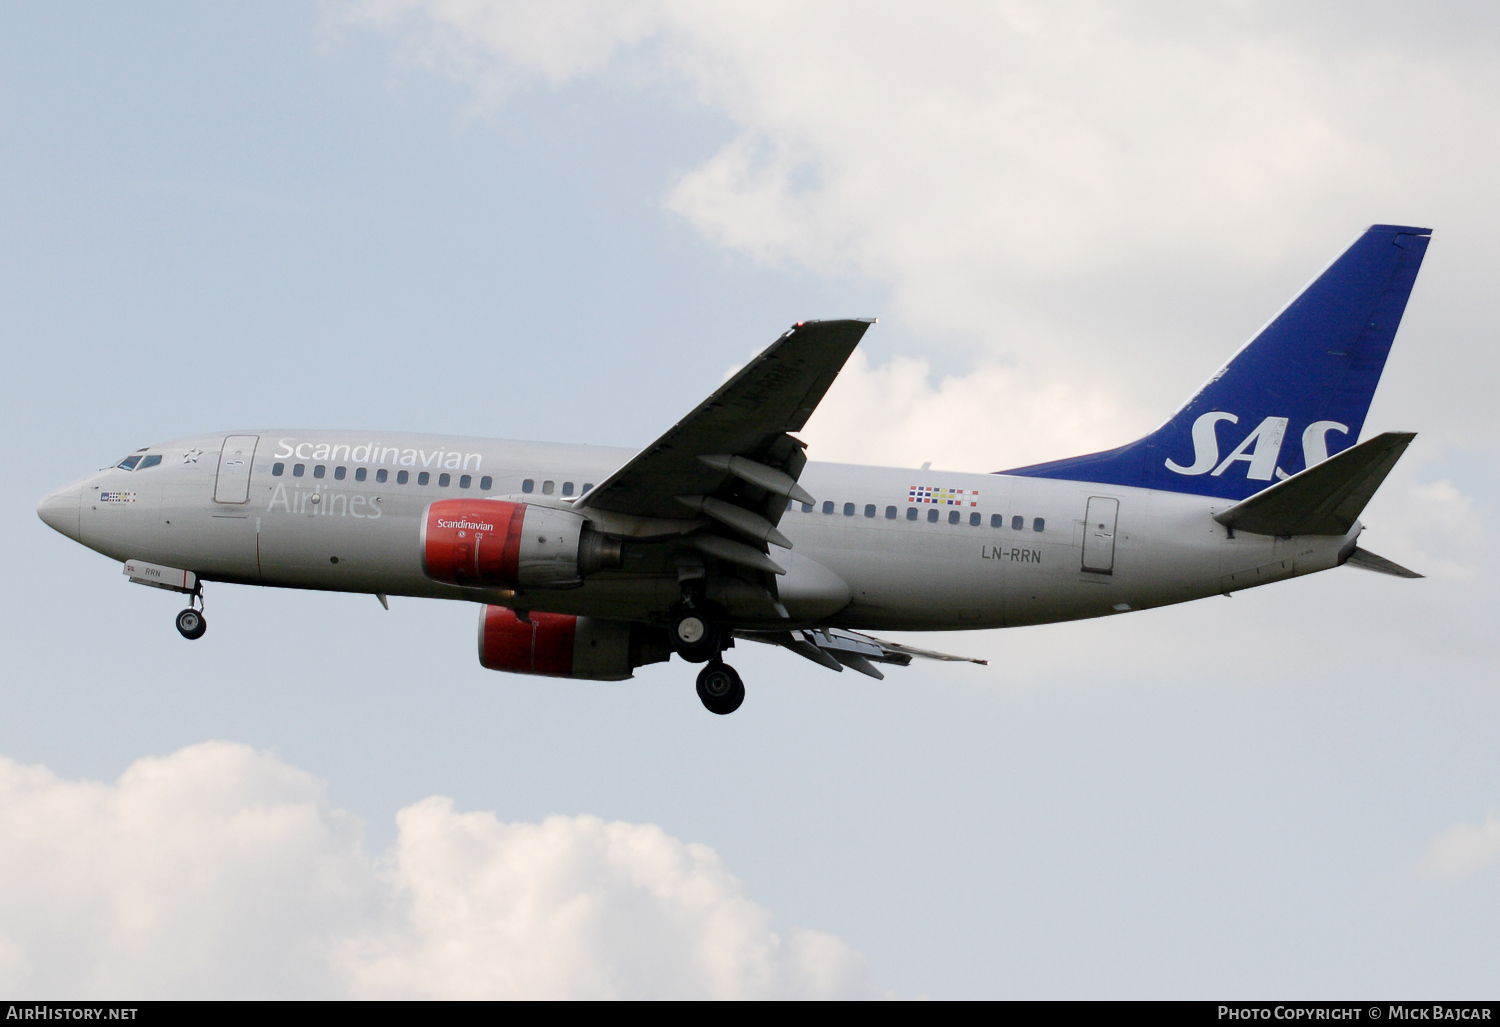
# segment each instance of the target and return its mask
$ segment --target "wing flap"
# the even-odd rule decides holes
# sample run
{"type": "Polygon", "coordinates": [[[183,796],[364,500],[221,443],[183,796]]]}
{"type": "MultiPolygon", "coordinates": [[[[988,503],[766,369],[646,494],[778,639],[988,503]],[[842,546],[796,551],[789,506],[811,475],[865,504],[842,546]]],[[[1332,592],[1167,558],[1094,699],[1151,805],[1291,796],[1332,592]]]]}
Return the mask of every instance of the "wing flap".
{"type": "Polygon", "coordinates": [[[839,671],[846,666],[878,679],[884,677],[872,664],[880,663],[907,667],[914,657],[950,662],[967,662],[987,666],[988,660],[953,655],[891,642],[848,630],[829,628],[816,628],[790,631],[768,631],[740,630],[735,632],[736,637],[785,647],[820,665],[839,671]]]}

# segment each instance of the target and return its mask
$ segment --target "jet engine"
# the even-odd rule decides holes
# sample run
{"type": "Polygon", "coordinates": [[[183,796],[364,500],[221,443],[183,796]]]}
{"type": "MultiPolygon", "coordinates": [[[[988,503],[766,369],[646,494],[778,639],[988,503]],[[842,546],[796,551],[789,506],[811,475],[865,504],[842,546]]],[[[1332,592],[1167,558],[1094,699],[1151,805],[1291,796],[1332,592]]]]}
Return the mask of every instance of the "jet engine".
{"type": "Polygon", "coordinates": [[[596,532],[585,517],[568,511],[496,500],[455,499],[432,502],[422,520],[421,541],[424,573],[435,580],[463,586],[511,588],[565,588],[580,585],[582,578],[598,571],[622,566],[621,540],[596,532]]]}
{"type": "Polygon", "coordinates": [[[523,621],[509,608],[491,605],[483,607],[480,618],[478,644],[480,665],[488,669],[518,673],[593,680],[622,680],[630,678],[635,667],[668,660],[672,653],[664,630],[644,625],[569,615],[532,612],[523,621]]]}

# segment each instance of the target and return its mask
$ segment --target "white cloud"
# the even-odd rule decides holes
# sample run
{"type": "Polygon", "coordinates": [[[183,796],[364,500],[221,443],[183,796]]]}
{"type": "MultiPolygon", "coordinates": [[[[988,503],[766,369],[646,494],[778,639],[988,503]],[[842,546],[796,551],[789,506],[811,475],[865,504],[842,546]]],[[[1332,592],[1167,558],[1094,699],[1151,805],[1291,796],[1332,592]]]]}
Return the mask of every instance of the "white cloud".
{"type": "Polygon", "coordinates": [[[614,998],[638,996],[745,998],[809,995],[854,996],[865,991],[862,960],[838,939],[814,932],[794,931],[784,940],[771,933],[769,912],[751,902],[711,848],[680,843],[653,825],[606,823],[595,817],[550,817],[540,824],[505,824],[488,813],[457,814],[448,799],[431,798],[401,811],[391,880],[401,900],[401,915],[395,928],[353,940],[346,949],[355,994],[365,997],[569,997],[614,998]]]}
{"type": "Polygon", "coordinates": [[[1480,824],[1457,823],[1440,835],[1430,844],[1421,862],[1421,870],[1428,876],[1455,881],[1469,878],[1493,864],[1500,855],[1500,821],[1491,814],[1480,824]]]}
{"type": "Polygon", "coordinates": [[[62,780],[46,769],[0,760],[0,991],[44,996],[225,997],[830,997],[870,995],[862,958],[836,937],[809,931],[772,932],[770,912],[752,902],[712,849],[683,843],[651,825],[604,822],[594,817],[550,817],[541,824],[503,823],[490,813],[457,813],[448,799],[433,797],[400,811],[394,850],[382,861],[363,852],[358,822],[328,806],[323,783],[267,754],[236,744],[213,741],[132,765],[114,784],[62,780]]]}
{"type": "Polygon", "coordinates": [[[1117,404],[1100,388],[1087,392],[1059,382],[1040,383],[1021,369],[987,363],[967,375],[949,375],[934,384],[928,363],[900,356],[873,368],[863,352],[857,350],[801,434],[809,443],[809,454],[819,460],[915,467],[930,460],[936,468],[986,472],[1099,449],[1129,441],[1119,435],[1121,419],[1117,404]]]}
{"type": "Polygon", "coordinates": [[[1447,478],[1429,482],[1420,481],[1422,453],[1409,454],[1393,471],[1361,518],[1367,528],[1361,544],[1430,577],[1452,581],[1475,580],[1491,554],[1485,516],[1472,497],[1464,494],[1447,478]]]}

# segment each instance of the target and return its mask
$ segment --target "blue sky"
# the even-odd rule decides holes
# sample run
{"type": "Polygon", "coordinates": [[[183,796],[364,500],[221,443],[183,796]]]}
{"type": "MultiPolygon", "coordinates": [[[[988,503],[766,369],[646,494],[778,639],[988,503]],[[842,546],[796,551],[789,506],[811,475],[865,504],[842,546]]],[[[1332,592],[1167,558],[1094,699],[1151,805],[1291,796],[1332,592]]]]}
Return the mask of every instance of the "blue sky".
{"type": "MultiPolygon", "coordinates": [[[[1412,24],[1398,4],[1306,22],[1275,5],[1156,7],[961,5],[916,24],[898,7],[700,6],[373,3],[361,6],[11,6],[0,13],[0,410],[13,452],[0,522],[11,539],[0,709],[0,950],[0,982],[30,994],[285,995],[412,994],[860,994],[949,997],[1486,994],[1492,991],[1500,844],[1491,515],[1495,492],[1495,72],[1486,64],[1494,17],[1456,4],[1412,24]],[[189,647],[170,627],[175,597],[128,585],[115,566],[49,531],[33,513],[40,495],[141,445],[198,431],[264,426],[381,428],[643,446],[796,319],[881,316],[808,434],[814,458],[989,470],[1123,442],[1154,425],[1365,225],[1420,222],[1437,231],[1367,428],[1423,433],[1368,513],[1367,547],[1432,575],[1416,583],[1342,570],[1221,599],[1102,622],[925,639],[992,665],[913,667],[878,684],[769,651],[736,651],[752,697],[734,718],[705,715],[679,662],[616,685],[530,681],[477,667],[468,605],[211,587],[208,637],[189,647]],[[410,898],[478,887],[420,842],[477,831],[523,891],[602,895],[597,929],[565,937],[524,922],[503,902],[443,928],[419,921],[410,898]],[[592,864],[593,816],[614,823],[661,867],[697,866],[740,941],[723,942],[686,913],[650,934],[616,863],[592,864]],[[249,808],[300,810],[255,860],[236,859],[224,825],[249,808]],[[682,946],[761,971],[717,975],[673,962],[682,946]],[[177,901],[162,868],[186,865],[201,891],[177,901]],[[447,944],[467,954],[447,976],[431,955],[447,944]],[[119,913],[133,901],[155,910],[144,927],[119,913]]],[[[687,894],[677,870],[662,870],[661,895],[687,894]]]]}

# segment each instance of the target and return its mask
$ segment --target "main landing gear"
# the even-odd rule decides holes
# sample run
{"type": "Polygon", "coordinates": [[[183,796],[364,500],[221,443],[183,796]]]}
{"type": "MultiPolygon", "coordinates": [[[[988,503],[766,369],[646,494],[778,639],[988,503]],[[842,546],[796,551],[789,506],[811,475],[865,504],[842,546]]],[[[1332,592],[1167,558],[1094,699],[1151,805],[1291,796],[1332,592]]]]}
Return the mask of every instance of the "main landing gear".
{"type": "Polygon", "coordinates": [[[676,610],[669,629],[670,640],[676,654],[687,662],[705,664],[697,678],[696,691],[707,710],[719,715],[726,715],[738,709],[745,698],[745,689],[737,672],[722,661],[721,654],[733,642],[713,615],[717,608],[705,602],[690,588],[685,588],[683,602],[676,610]]]}
{"type": "Polygon", "coordinates": [[[202,591],[200,583],[199,589],[190,595],[190,606],[178,613],[175,620],[176,628],[183,637],[189,640],[195,640],[200,638],[206,633],[206,621],[202,613],[202,591]],[[198,606],[196,610],[192,604],[196,601],[198,606]]]}
{"type": "Polygon", "coordinates": [[[679,612],[673,620],[670,631],[673,647],[680,657],[690,663],[704,663],[717,658],[722,649],[720,630],[703,610],[688,608],[679,612]]]}
{"type": "Polygon", "coordinates": [[[730,714],[739,708],[745,698],[745,690],[741,678],[732,667],[715,658],[704,667],[698,675],[696,688],[699,698],[710,712],[720,715],[730,714]]]}

